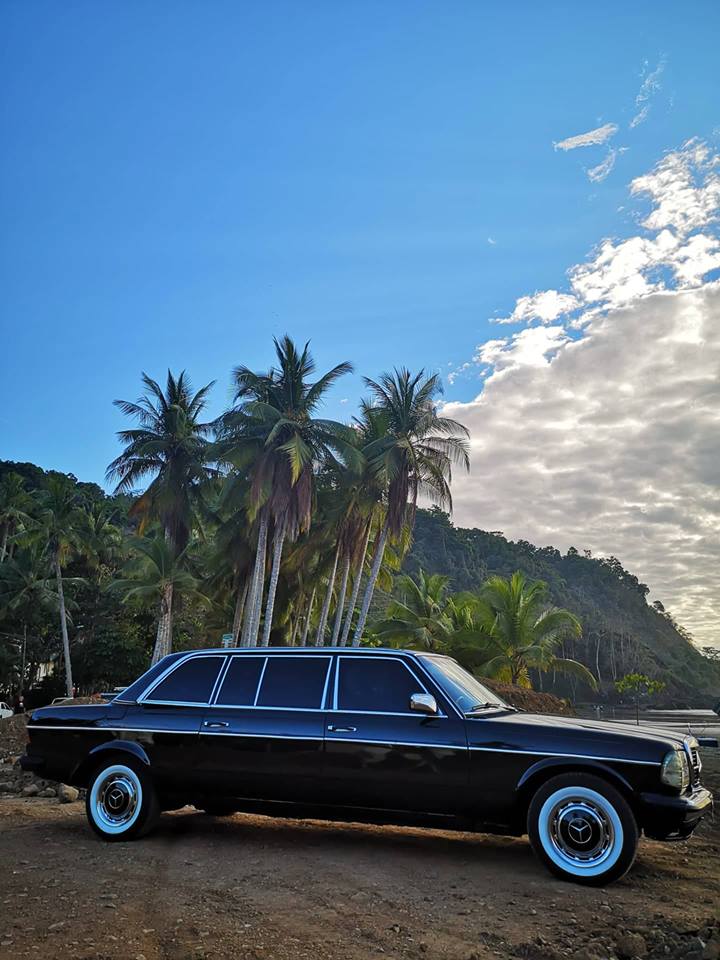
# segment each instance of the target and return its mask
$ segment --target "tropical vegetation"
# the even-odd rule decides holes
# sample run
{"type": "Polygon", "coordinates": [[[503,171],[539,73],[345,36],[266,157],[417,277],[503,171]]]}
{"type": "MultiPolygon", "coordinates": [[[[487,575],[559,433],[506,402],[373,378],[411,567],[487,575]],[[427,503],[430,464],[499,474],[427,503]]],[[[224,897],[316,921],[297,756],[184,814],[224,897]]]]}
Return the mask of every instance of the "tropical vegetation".
{"type": "Polygon", "coordinates": [[[35,690],[39,696],[122,685],[171,650],[203,646],[327,645],[385,644],[448,652],[481,676],[593,696],[594,687],[635,667],[644,627],[632,630],[620,645],[587,599],[597,584],[611,580],[615,607],[620,591],[641,603],[643,616],[664,622],[668,646],[689,645],[667,613],[647,605],[645,588],[614,559],[602,560],[506,541],[500,534],[458,530],[449,521],[453,472],[469,468],[466,428],[442,413],[438,376],[401,368],[364,381],[368,393],[355,418],[343,423],[322,416],[329,392],[353,369],[346,361],[318,374],[310,349],[284,337],[274,342],[274,363],[260,372],[240,364],[233,369],[231,403],[219,416],[208,416],[212,382],[195,391],[187,372],[168,372],[164,384],[143,373],[140,398],[114,401],[129,423],[117,434],[122,449],[106,470],[111,491],[33,465],[0,461],[0,691],[35,690]],[[584,591],[572,592],[580,572],[584,591]]]}

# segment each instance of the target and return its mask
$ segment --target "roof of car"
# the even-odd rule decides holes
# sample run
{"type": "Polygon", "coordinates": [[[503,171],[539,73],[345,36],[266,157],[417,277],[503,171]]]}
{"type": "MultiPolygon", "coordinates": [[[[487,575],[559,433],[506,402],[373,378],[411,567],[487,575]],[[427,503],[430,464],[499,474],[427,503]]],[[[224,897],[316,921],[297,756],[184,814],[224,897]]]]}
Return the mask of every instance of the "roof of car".
{"type": "Polygon", "coordinates": [[[331,654],[386,654],[399,656],[405,654],[417,655],[423,652],[418,650],[378,647],[326,647],[322,646],[314,647],[267,646],[267,647],[229,648],[202,648],[176,652],[175,656],[182,654],[252,654],[281,653],[326,655],[331,654]]]}

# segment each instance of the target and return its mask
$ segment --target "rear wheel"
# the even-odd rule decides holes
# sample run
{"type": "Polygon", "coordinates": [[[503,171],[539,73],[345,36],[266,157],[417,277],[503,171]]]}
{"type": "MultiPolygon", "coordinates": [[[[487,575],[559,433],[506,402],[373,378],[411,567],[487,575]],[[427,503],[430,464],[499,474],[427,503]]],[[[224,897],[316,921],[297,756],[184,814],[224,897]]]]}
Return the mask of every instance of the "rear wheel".
{"type": "Polygon", "coordinates": [[[135,839],[150,831],[157,823],[160,811],[157,795],[149,773],[131,761],[112,759],[100,765],[91,776],[86,795],[86,813],[91,827],[102,838],[109,841],[117,841],[135,839]]]}
{"type": "Polygon", "coordinates": [[[600,886],[618,879],[628,871],[634,862],[638,840],[638,827],[629,804],[616,789],[601,778],[584,773],[558,775],[542,785],[532,799],[528,813],[528,833],[535,853],[551,872],[565,879],[582,884],[600,886]]]}

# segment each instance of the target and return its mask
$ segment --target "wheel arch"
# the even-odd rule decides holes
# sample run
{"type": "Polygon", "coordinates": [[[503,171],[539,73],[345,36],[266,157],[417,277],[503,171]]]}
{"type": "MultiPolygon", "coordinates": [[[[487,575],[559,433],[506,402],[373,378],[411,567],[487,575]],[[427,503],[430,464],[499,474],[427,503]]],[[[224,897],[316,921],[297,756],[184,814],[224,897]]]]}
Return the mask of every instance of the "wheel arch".
{"type": "Polygon", "coordinates": [[[524,772],[516,787],[516,796],[519,815],[524,819],[527,813],[532,797],[541,786],[556,775],[579,772],[586,774],[591,774],[603,779],[616,789],[626,800],[637,817],[636,801],[636,792],[629,781],[619,772],[612,767],[600,761],[580,759],[546,758],[535,763],[524,772]]]}
{"type": "Polygon", "coordinates": [[[80,764],[74,773],[72,781],[75,786],[86,787],[91,773],[101,761],[108,761],[113,758],[121,760],[135,759],[149,768],[150,762],[148,755],[141,745],[134,741],[113,740],[100,744],[92,749],[80,764]]]}

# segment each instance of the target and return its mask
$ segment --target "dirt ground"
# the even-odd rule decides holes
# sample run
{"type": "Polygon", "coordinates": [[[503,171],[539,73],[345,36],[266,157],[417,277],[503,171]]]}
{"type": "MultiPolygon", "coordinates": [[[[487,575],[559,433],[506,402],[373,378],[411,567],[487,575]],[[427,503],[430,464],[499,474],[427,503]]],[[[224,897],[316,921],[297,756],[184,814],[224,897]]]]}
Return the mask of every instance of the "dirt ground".
{"type": "Polygon", "coordinates": [[[159,830],[142,842],[108,845],[89,832],[82,804],[34,798],[0,798],[0,956],[140,960],[194,960],[231,957],[240,960],[355,960],[384,957],[466,960],[511,957],[545,960],[566,956],[582,960],[646,954],[651,957],[720,957],[720,932],[709,933],[720,911],[720,824],[706,823],[690,842],[667,844],[642,841],[635,869],[622,881],[606,889],[583,888],[551,878],[534,858],[526,840],[415,829],[284,821],[247,814],[216,820],[191,808],[163,815],[159,830]]]}

